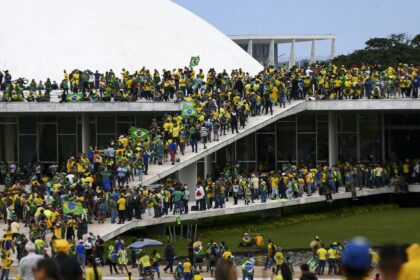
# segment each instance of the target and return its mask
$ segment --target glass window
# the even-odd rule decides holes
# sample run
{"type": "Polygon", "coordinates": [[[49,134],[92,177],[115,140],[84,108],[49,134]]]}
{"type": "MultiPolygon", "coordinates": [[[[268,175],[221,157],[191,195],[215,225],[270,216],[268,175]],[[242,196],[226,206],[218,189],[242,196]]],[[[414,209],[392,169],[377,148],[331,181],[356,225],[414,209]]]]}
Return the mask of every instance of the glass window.
{"type": "Polygon", "coordinates": [[[328,123],[320,122],[322,123],[318,123],[317,130],[317,161],[328,161],[328,123]]]}
{"type": "Polygon", "coordinates": [[[36,126],[37,120],[35,116],[23,116],[19,117],[19,133],[22,134],[36,134],[36,126]]]}
{"type": "Polygon", "coordinates": [[[275,135],[271,134],[257,134],[257,152],[258,170],[261,171],[270,171],[275,170],[276,165],[275,150],[275,135]]]}
{"type": "Polygon", "coordinates": [[[338,133],[338,157],[339,161],[343,161],[344,162],[346,161],[353,162],[357,161],[357,134],[355,133],[338,133]]]}
{"type": "Polygon", "coordinates": [[[133,116],[117,116],[117,122],[133,122],[135,121],[135,117],[133,116]]]}
{"type": "Polygon", "coordinates": [[[328,122],[328,114],[322,113],[318,113],[317,116],[317,121],[320,122],[328,122]]]}
{"type": "Polygon", "coordinates": [[[231,165],[234,163],[235,159],[235,153],[234,144],[232,143],[216,152],[216,158],[215,173],[222,172],[224,171],[225,166],[230,164],[231,165]]]}
{"type": "Polygon", "coordinates": [[[289,116],[278,120],[278,122],[295,122],[296,120],[296,115],[291,115],[293,116],[289,116]]]}
{"type": "Polygon", "coordinates": [[[56,122],[56,116],[39,116],[38,118],[38,122],[56,122]]]}
{"type": "Polygon", "coordinates": [[[346,114],[339,114],[337,117],[337,131],[340,132],[357,132],[357,115],[353,114],[354,115],[346,114]]]}
{"type": "Polygon", "coordinates": [[[251,162],[238,162],[239,166],[239,172],[243,174],[248,174],[256,171],[256,165],[255,161],[251,162]]]}
{"type": "Polygon", "coordinates": [[[236,142],[236,147],[237,161],[255,161],[255,133],[253,133],[249,135],[243,138],[242,138],[236,142]]]}
{"type": "Polygon", "coordinates": [[[65,162],[70,156],[74,156],[76,153],[76,136],[74,135],[60,135],[58,136],[59,144],[59,163],[65,162]]]}
{"type": "Polygon", "coordinates": [[[307,134],[299,134],[298,137],[298,161],[302,161],[309,164],[315,164],[316,160],[316,134],[314,133],[311,133],[307,134]]]}
{"type": "Polygon", "coordinates": [[[76,132],[76,118],[72,116],[67,116],[65,117],[59,117],[58,120],[58,133],[61,134],[75,134],[76,132]]]}
{"type": "Polygon", "coordinates": [[[13,123],[17,122],[17,117],[9,116],[0,116],[0,123],[13,123]]]}
{"type": "Polygon", "coordinates": [[[110,145],[112,139],[114,139],[114,135],[110,134],[111,135],[98,135],[97,138],[97,145],[100,149],[100,147],[105,147],[109,145],[110,145]]]}
{"type": "Polygon", "coordinates": [[[0,161],[14,162],[17,161],[17,125],[15,124],[3,124],[5,125],[0,125],[0,161]]]}
{"type": "Polygon", "coordinates": [[[408,113],[406,114],[389,114],[385,115],[385,119],[387,124],[394,126],[404,126],[413,125],[420,126],[420,114],[412,113],[408,113]]]}
{"type": "Polygon", "coordinates": [[[308,113],[298,114],[298,132],[315,132],[316,130],[316,116],[317,115],[308,113]]]}
{"type": "Polygon", "coordinates": [[[77,153],[81,153],[82,151],[82,131],[81,124],[78,123],[77,126],[78,133],[77,134],[77,153]]]}
{"type": "Polygon", "coordinates": [[[296,161],[296,122],[278,122],[277,125],[277,147],[278,161],[296,161]]]}
{"type": "Polygon", "coordinates": [[[98,116],[97,119],[97,132],[99,133],[103,133],[114,134],[115,132],[115,118],[112,116],[98,116]]]}
{"type": "Polygon", "coordinates": [[[43,161],[56,162],[57,160],[57,141],[56,124],[40,124],[38,128],[39,144],[38,142],[39,160],[43,161]]]}
{"type": "Polygon", "coordinates": [[[275,132],[275,122],[262,128],[257,131],[257,133],[262,133],[266,132],[273,133],[275,132]]]}
{"type": "Polygon", "coordinates": [[[408,158],[410,159],[415,158],[420,158],[420,145],[417,144],[420,143],[420,130],[410,129],[393,129],[386,131],[386,136],[387,138],[385,142],[388,145],[387,150],[387,159],[395,161],[396,160],[402,160],[408,158]]]}
{"type": "Polygon", "coordinates": [[[201,180],[202,179],[204,180],[205,179],[204,176],[204,162],[197,162],[197,182],[201,180]]]}
{"type": "Polygon", "coordinates": [[[379,123],[373,122],[375,123],[360,122],[360,161],[380,161],[382,158],[382,153],[381,128],[379,123]]]}
{"type": "Polygon", "coordinates": [[[24,136],[20,136],[19,139],[19,161],[21,164],[32,163],[36,161],[37,161],[37,151],[36,147],[37,143],[37,139],[36,135],[26,135],[24,136]]]}
{"type": "Polygon", "coordinates": [[[127,135],[130,128],[134,126],[134,123],[117,123],[117,137],[118,137],[123,134],[127,135]]]}
{"type": "MultiPolygon", "coordinates": [[[[90,123],[90,143],[89,141],[90,146],[95,146],[97,145],[96,140],[96,127],[95,123],[90,123]]],[[[83,146],[81,145],[78,147],[82,150],[81,148],[83,146]]]]}

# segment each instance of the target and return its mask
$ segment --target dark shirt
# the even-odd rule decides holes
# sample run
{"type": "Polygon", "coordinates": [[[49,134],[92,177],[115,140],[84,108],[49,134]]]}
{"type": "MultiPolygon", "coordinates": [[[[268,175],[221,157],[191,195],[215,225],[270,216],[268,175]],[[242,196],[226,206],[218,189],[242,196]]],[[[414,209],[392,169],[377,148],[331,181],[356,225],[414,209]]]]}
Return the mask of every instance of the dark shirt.
{"type": "Polygon", "coordinates": [[[63,254],[57,254],[55,258],[58,268],[60,279],[65,280],[82,280],[83,278],[83,274],[82,270],[75,257],[70,256],[63,254]]]}

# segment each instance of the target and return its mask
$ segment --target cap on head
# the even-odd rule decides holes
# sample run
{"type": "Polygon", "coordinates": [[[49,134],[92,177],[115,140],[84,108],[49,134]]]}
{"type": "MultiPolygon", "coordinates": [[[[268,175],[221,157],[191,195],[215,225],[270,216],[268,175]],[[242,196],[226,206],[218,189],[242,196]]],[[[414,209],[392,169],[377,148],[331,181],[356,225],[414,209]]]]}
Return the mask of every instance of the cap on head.
{"type": "Polygon", "coordinates": [[[371,256],[369,250],[370,246],[365,239],[361,238],[356,238],[349,242],[345,249],[343,259],[343,265],[348,268],[353,269],[361,270],[369,268],[371,265],[371,256]]]}

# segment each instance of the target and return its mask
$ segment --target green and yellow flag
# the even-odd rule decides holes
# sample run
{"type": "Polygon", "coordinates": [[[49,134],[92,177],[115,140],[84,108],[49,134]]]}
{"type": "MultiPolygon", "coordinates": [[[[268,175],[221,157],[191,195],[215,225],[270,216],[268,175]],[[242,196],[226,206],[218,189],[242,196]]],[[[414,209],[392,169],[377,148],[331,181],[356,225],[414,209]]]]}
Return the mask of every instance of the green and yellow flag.
{"type": "Polygon", "coordinates": [[[189,67],[191,68],[198,65],[200,61],[200,56],[196,56],[194,57],[195,56],[191,57],[189,67]]]}
{"type": "Polygon", "coordinates": [[[67,101],[72,102],[84,101],[83,100],[83,93],[71,93],[71,92],[67,94],[67,101]]]}
{"type": "Polygon", "coordinates": [[[66,215],[71,214],[80,215],[84,214],[83,206],[82,203],[78,202],[67,201],[63,201],[63,213],[66,215]]]}
{"type": "Polygon", "coordinates": [[[149,135],[149,131],[145,129],[141,128],[131,127],[130,130],[130,137],[134,139],[146,140],[147,139],[149,135]]]}
{"type": "Polygon", "coordinates": [[[182,116],[185,117],[187,116],[192,117],[197,117],[198,114],[197,109],[196,107],[190,104],[183,104],[182,112],[182,116]]]}

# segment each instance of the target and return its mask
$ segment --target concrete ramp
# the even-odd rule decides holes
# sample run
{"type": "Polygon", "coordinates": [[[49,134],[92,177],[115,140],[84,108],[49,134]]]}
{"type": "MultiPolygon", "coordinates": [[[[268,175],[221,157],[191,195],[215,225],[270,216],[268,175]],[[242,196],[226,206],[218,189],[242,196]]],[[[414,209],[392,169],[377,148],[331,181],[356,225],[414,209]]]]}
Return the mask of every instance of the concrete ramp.
{"type": "Polygon", "coordinates": [[[143,177],[143,181],[134,181],[130,182],[130,186],[134,186],[139,184],[146,185],[154,183],[159,180],[168,176],[175,172],[187,167],[201,159],[246,136],[278,120],[301,112],[305,110],[305,101],[295,101],[285,107],[280,109],[277,105],[273,110],[273,115],[259,115],[261,116],[250,117],[244,129],[239,129],[239,134],[231,134],[230,132],[224,136],[220,136],[220,141],[212,141],[211,143],[207,143],[207,149],[203,150],[203,144],[199,143],[198,146],[198,153],[192,153],[190,146],[186,147],[185,155],[180,155],[180,162],[173,165],[169,162],[166,162],[162,165],[149,165],[149,175],[143,177]]]}

